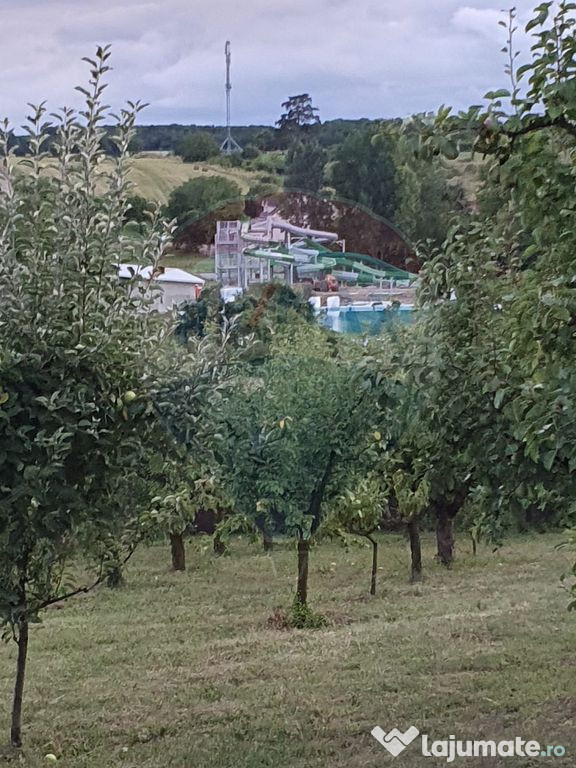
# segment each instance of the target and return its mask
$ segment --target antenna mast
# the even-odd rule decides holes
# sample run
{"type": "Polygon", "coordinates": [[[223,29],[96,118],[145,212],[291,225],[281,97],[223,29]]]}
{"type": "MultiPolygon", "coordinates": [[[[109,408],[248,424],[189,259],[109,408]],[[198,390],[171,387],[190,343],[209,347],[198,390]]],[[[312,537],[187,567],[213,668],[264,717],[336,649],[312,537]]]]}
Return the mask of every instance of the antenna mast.
{"type": "Polygon", "coordinates": [[[231,46],[230,41],[226,41],[225,48],[226,72],[226,82],[225,86],[226,96],[226,137],[221,145],[220,150],[223,154],[228,155],[242,151],[242,149],[232,136],[231,131],[231,110],[230,106],[231,98],[231,79],[230,75],[231,65],[231,46]]]}

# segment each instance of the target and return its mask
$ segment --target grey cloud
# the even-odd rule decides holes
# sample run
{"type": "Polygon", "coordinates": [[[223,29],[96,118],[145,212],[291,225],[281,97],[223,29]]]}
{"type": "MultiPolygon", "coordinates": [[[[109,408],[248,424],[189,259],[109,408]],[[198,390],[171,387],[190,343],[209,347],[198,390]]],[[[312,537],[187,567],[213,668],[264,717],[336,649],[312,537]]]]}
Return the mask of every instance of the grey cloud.
{"type": "Polygon", "coordinates": [[[0,90],[0,113],[20,122],[26,102],[48,99],[52,108],[68,103],[78,104],[73,88],[86,77],[86,68],[80,57],[92,54],[96,43],[112,42],[114,70],[108,96],[116,106],[128,98],[140,98],[152,104],[142,117],[143,122],[223,122],[224,41],[232,40],[233,68],[233,119],[238,122],[272,122],[277,119],[281,102],[292,93],[309,91],[320,108],[322,118],[398,116],[433,109],[441,103],[452,103],[459,108],[479,101],[485,91],[505,82],[500,49],[504,43],[504,30],[496,24],[501,14],[493,0],[402,0],[236,0],[101,0],[97,4],[83,0],[0,0],[0,70],[3,74],[0,90]]]}

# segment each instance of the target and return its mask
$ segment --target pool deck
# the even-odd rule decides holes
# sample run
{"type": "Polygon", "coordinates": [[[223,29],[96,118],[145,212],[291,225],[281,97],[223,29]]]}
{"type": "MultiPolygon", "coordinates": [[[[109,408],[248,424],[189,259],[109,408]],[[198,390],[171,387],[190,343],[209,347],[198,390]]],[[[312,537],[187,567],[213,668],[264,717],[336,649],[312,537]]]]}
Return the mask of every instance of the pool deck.
{"type": "Polygon", "coordinates": [[[342,307],[357,303],[388,302],[398,301],[402,304],[414,305],[416,290],[414,287],[408,288],[380,289],[373,287],[361,287],[357,288],[345,287],[336,292],[313,292],[312,296],[320,297],[322,306],[326,306],[326,299],[329,297],[339,296],[342,307]]]}

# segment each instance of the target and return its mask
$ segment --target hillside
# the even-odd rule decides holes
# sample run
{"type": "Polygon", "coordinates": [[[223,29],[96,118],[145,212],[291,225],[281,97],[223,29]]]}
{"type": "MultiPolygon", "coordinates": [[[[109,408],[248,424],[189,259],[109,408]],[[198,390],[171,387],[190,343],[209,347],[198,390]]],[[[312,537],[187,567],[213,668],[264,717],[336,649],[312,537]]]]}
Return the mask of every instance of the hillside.
{"type": "MultiPolygon", "coordinates": [[[[284,153],[273,151],[262,153],[257,160],[251,163],[252,168],[227,166],[219,162],[207,162],[185,163],[177,156],[162,152],[144,152],[134,155],[130,162],[131,168],[130,177],[134,185],[134,193],[147,199],[161,203],[166,203],[172,190],[191,179],[199,177],[221,176],[235,182],[240,187],[242,194],[247,194],[250,189],[263,184],[268,187],[277,185],[277,192],[282,191],[282,178],[277,174],[283,165],[284,153]]],[[[453,161],[445,162],[454,183],[460,184],[469,203],[475,203],[479,183],[482,158],[464,152],[459,158],[453,161]]],[[[19,157],[15,161],[25,173],[28,169],[24,162],[19,157]]],[[[105,159],[103,167],[112,167],[112,159],[105,159]]],[[[54,162],[48,160],[47,164],[54,162]]]]}
{"type": "MultiPolygon", "coordinates": [[[[225,167],[217,163],[185,163],[178,157],[170,155],[143,153],[132,158],[130,176],[134,184],[134,192],[148,199],[162,203],[166,203],[171,191],[190,179],[201,176],[206,177],[218,175],[231,180],[238,184],[243,194],[247,193],[250,187],[261,180],[262,173],[241,168],[225,167]]],[[[24,172],[28,172],[28,168],[21,159],[16,159],[17,167],[24,172]]],[[[106,159],[103,164],[103,168],[112,167],[112,160],[106,159]]],[[[53,161],[47,160],[46,165],[53,164],[53,161]]]]}
{"type": "Polygon", "coordinates": [[[240,168],[224,167],[220,164],[202,163],[185,163],[179,158],[175,156],[156,156],[146,153],[134,157],[132,161],[131,178],[135,185],[135,192],[148,199],[164,203],[172,190],[190,179],[201,176],[207,177],[218,175],[233,181],[241,188],[243,194],[247,193],[251,185],[259,181],[262,174],[240,168]]]}

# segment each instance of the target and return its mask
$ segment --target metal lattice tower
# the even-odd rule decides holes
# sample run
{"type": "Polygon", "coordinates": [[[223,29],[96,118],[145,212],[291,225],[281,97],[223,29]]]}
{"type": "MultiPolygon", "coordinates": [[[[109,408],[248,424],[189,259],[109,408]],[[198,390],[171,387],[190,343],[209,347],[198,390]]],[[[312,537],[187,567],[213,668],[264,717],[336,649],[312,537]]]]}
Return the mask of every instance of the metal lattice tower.
{"type": "Polygon", "coordinates": [[[221,144],[220,150],[223,154],[228,155],[242,151],[241,147],[232,136],[231,131],[231,112],[230,105],[232,88],[230,75],[231,63],[231,46],[230,41],[226,41],[225,48],[226,72],[226,83],[225,87],[226,93],[226,127],[227,131],[225,140],[221,144]]]}

